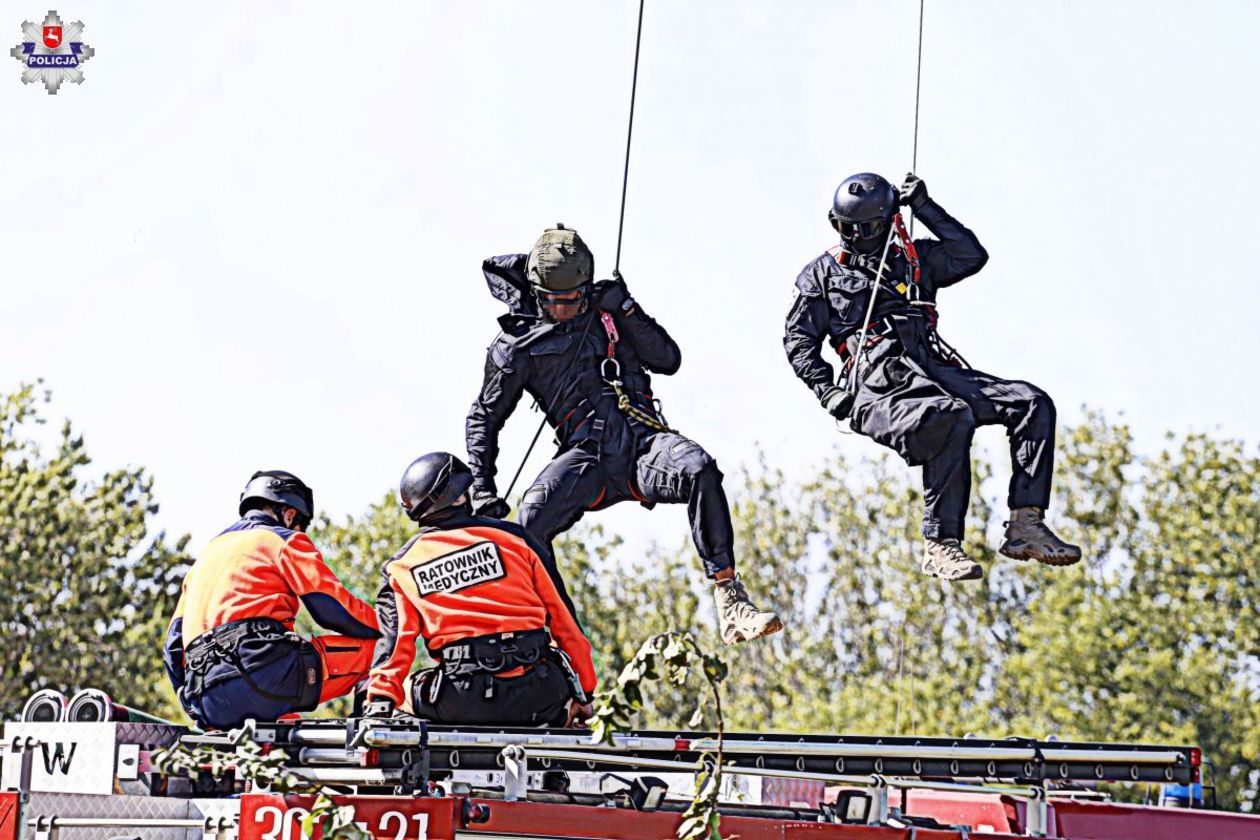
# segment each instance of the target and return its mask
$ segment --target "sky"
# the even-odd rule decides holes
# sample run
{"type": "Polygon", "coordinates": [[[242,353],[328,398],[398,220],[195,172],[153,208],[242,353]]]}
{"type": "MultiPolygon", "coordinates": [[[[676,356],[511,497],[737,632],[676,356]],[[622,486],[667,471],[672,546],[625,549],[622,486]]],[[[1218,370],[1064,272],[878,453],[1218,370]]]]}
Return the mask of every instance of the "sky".
{"type": "MultiPolygon", "coordinates": [[[[564,221],[593,247],[599,276],[613,269],[636,19],[634,0],[198,4],[83,2],[56,7],[94,49],[81,85],[65,84],[55,97],[20,82],[21,64],[0,53],[0,252],[0,393],[41,376],[54,395],[49,415],[73,419],[101,470],[141,464],[154,475],[162,527],[202,543],[233,519],[239,490],[254,469],[289,468],[314,487],[318,505],[336,517],[360,512],[394,486],[410,459],[435,449],[463,452],[463,425],[502,306],[489,295],[479,269],[485,256],[526,251],[545,227],[564,221]]],[[[1246,232],[1260,189],[1254,158],[1260,120],[1250,100],[1259,70],[1260,3],[926,0],[917,170],[934,198],[976,232],[992,256],[983,272],[941,295],[942,333],[979,369],[1040,384],[1070,424],[1089,406],[1131,423],[1143,448],[1154,449],[1169,429],[1257,439],[1260,387],[1250,366],[1260,353],[1246,232]]],[[[786,364],[780,339],[796,273],[835,241],[825,216],[836,184],[854,171],[878,171],[897,181],[913,164],[917,2],[647,0],[621,270],[642,308],[670,329],[684,351],[681,372],[655,383],[671,423],[706,446],[730,476],[762,450],[790,476],[804,476],[837,448],[855,457],[880,451],[868,440],[841,435],[786,364]]],[[[634,539],[678,544],[687,532],[684,509],[623,506],[596,516],[634,539]]],[[[500,472],[510,478],[539,419],[523,402],[504,433],[500,472]]],[[[42,21],[46,6],[2,0],[0,28],[17,45],[23,20],[42,21]]],[[[547,460],[546,436],[525,470],[534,475],[547,460]]],[[[1000,448],[1002,431],[987,429],[978,442],[1000,448]]]]}

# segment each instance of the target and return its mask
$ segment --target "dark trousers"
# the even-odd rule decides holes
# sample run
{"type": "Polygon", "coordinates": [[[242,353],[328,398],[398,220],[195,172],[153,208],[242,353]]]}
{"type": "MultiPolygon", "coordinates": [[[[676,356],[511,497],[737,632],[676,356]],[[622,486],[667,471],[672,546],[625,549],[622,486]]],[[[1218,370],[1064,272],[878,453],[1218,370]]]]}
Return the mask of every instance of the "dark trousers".
{"type": "Polygon", "coordinates": [[[708,577],[734,565],[733,545],[734,539],[728,503],[722,484],[722,474],[713,458],[697,443],[676,433],[661,432],[643,436],[633,450],[621,455],[601,453],[580,447],[565,451],[547,465],[526,492],[519,509],[519,523],[547,548],[548,557],[543,558],[554,579],[558,579],[552,548],[553,539],[573,526],[588,510],[600,509],[630,498],[645,503],[687,504],[693,539],[708,577]]]}
{"type": "Polygon", "coordinates": [[[929,539],[962,538],[971,485],[970,448],[975,429],[980,426],[1000,424],[1005,426],[1010,444],[1012,474],[1008,491],[1009,507],[1048,507],[1053,469],[1056,411],[1051,398],[1035,386],[1023,381],[1004,380],[979,371],[934,365],[930,372],[933,380],[967,406],[956,411],[944,447],[923,465],[925,509],[922,534],[929,539]]]}
{"type": "Polygon", "coordinates": [[[270,722],[284,715],[314,710],[321,702],[350,693],[369,671],[376,640],[330,635],[307,640],[288,634],[246,640],[236,649],[236,661],[220,659],[192,678],[179,694],[182,706],[202,728],[228,729],[238,727],[248,718],[270,722]]]}
{"type": "Polygon", "coordinates": [[[437,723],[494,726],[560,726],[565,723],[572,692],[566,675],[558,664],[544,659],[521,674],[508,677],[485,674],[471,674],[453,677],[441,673],[441,666],[414,674],[411,679],[411,711],[415,716],[437,723]]]}

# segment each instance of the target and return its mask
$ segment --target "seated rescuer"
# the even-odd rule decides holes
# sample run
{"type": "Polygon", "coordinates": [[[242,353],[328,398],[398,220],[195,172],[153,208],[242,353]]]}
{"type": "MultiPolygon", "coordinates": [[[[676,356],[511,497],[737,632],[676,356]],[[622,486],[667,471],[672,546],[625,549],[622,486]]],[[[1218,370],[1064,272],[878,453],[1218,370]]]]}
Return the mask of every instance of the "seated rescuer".
{"type": "Polygon", "coordinates": [[[936,292],[980,271],[989,257],[975,236],[930,198],[924,182],[910,173],[899,191],[879,175],[864,173],[845,179],[837,190],[829,217],[842,242],[813,261],[799,274],[783,341],[792,369],[837,420],[849,419],[853,429],[898,452],[910,465],[922,465],[925,503],[923,572],[950,580],[981,578],[984,570],[960,548],[971,482],[969,453],[975,427],[1002,423],[1010,439],[1012,474],[1008,495],[1010,514],[1000,552],[1008,557],[1062,567],[1080,561],[1081,549],[1060,540],[1042,520],[1050,497],[1056,415],[1050,396],[1028,382],[1007,380],[972,369],[937,335],[936,292]],[[938,239],[908,239],[898,209],[905,204],[938,239]],[[840,383],[820,352],[825,341],[830,341],[843,362],[840,383]],[[886,248],[888,261],[877,285],[876,278],[886,248]]]}
{"type": "Polygon", "coordinates": [[[594,282],[593,255],[575,231],[559,226],[545,231],[530,253],[490,258],[482,266],[493,295],[508,305],[509,313],[499,319],[502,331],[489,348],[482,389],[471,408],[466,425],[466,440],[473,473],[472,501],[475,512],[496,516],[507,516],[508,504],[498,496],[495,481],[499,432],[525,391],[531,395],[556,433],[558,452],[524,494],[519,513],[520,524],[543,544],[546,566],[563,598],[571,605],[551,549],[554,538],[574,525],[585,514],[632,498],[650,509],[657,503],[686,503],[694,541],[707,576],[713,580],[721,637],[728,645],[776,632],[783,627],[777,614],[754,607],[735,570],[734,535],[719,466],[700,445],[669,428],[651,391],[650,372],[672,375],[680,367],[680,350],[669,334],[637,305],[618,272],[611,281],[594,282]]]}
{"type": "Polygon", "coordinates": [[[446,452],[432,452],[413,461],[399,483],[402,507],[421,529],[383,568],[384,581],[377,607],[382,632],[367,688],[369,717],[384,717],[397,709],[433,721],[445,723],[509,725],[569,725],[588,718],[596,679],[589,642],[557,591],[541,559],[541,548],[519,525],[473,515],[467,492],[474,478],[466,464],[446,452]],[[439,665],[410,675],[419,638],[439,665]]]}
{"type": "Polygon", "coordinates": [[[297,477],[285,471],[256,471],[240,496],[240,520],[209,542],[184,579],[181,596],[167,634],[164,655],[167,671],[185,710],[203,728],[233,728],[248,719],[273,720],[284,714],[313,710],[321,702],[349,693],[368,671],[378,633],[375,611],[343,586],[304,531],[313,516],[313,492],[297,477]],[[337,633],[307,640],[292,632],[300,602],[319,625],[337,633]]]}

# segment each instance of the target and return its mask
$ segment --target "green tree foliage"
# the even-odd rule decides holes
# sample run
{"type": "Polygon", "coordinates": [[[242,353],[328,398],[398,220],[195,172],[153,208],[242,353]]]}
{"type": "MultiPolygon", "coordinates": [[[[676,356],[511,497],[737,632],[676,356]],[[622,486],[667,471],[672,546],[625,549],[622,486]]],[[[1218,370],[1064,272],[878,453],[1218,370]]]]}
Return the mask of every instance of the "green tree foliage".
{"type": "MultiPolygon", "coordinates": [[[[918,475],[872,446],[870,458],[855,463],[837,456],[794,483],[760,457],[743,474],[728,477],[741,573],[755,599],[778,608],[788,627],[782,634],[727,650],[726,721],[731,730],[1058,736],[1062,738],[1199,743],[1217,771],[1222,806],[1260,810],[1260,615],[1256,604],[1260,575],[1260,460],[1240,442],[1200,435],[1172,439],[1151,458],[1137,455],[1128,428],[1095,414],[1063,434],[1051,518],[1066,535],[1085,546],[1087,561],[1070,569],[1053,569],[998,557],[1007,470],[977,456],[966,548],[987,567],[984,581],[949,584],[919,573],[921,497],[918,475]]],[[[601,679],[611,684],[647,638],[671,630],[692,631],[705,646],[717,645],[711,593],[684,535],[673,549],[652,545],[635,556],[593,516],[556,542],[557,556],[584,626],[596,649],[601,679]]],[[[414,532],[389,496],[361,517],[321,530],[330,559],[360,591],[376,591],[380,565],[414,532]]],[[[704,685],[664,683],[645,695],[640,726],[685,727],[704,685]]]]}
{"type": "Polygon", "coordinates": [[[0,660],[0,714],[12,720],[30,693],[45,686],[69,693],[84,687],[99,687],[123,703],[170,715],[179,713],[162,667],[161,644],[188,560],[184,552],[186,537],[171,544],[162,532],[152,533],[150,521],[158,509],[151,492],[151,479],[139,468],[118,469],[97,477],[87,473],[91,462],[82,439],[66,421],[57,436],[44,433],[41,404],[49,399],[32,384],[0,398],[0,575],[0,634],[7,652],[0,660]]]}

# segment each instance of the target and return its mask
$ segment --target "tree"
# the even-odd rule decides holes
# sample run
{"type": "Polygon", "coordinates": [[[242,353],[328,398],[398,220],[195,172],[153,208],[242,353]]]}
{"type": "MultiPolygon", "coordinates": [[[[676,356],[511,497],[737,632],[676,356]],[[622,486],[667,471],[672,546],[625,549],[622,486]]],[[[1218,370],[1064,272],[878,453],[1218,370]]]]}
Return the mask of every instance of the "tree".
{"type": "Polygon", "coordinates": [[[0,399],[0,542],[0,585],[7,596],[0,600],[0,635],[10,653],[0,660],[0,713],[12,720],[32,691],[48,686],[68,693],[84,687],[99,687],[121,702],[170,716],[180,714],[162,668],[161,649],[165,630],[174,609],[188,558],[184,551],[187,536],[170,543],[163,532],[152,533],[150,521],[158,508],[151,491],[152,479],[140,468],[120,469],[92,478],[87,469],[91,463],[83,439],[66,420],[54,445],[42,445],[36,428],[45,422],[39,404],[49,402],[48,392],[37,396],[36,385],[27,384],[0,399]]]}

